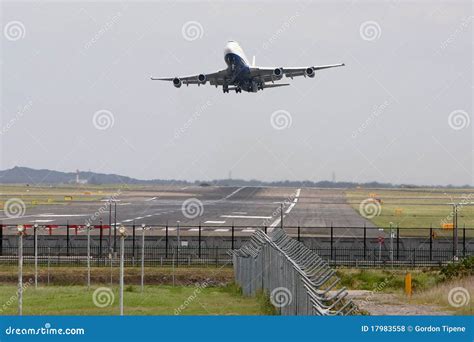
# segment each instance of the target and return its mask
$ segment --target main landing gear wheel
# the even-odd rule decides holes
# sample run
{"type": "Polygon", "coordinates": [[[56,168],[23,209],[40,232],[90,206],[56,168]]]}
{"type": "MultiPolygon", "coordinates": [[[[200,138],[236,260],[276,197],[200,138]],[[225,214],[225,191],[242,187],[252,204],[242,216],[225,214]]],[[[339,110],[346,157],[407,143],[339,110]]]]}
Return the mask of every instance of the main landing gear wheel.
{"type": "Polygon", "coordinates": [[[227,85],[224,85],[223,88],[223,93],[229,93],[229,90],[227,85]]]}
{"type": "Polygon", "coordinates": [[[243,90],[239,87],[235,88],[235,90],[236,93],[241,93],[242,91],[243,90]]]}

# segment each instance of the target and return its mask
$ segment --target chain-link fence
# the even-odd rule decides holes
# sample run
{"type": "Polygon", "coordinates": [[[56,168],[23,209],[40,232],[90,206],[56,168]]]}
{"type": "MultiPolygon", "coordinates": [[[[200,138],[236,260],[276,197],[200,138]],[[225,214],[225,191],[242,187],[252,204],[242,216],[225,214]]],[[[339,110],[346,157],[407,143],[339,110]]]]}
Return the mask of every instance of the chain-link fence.
{"type": "Polygon", "coordinates": [[[314,252],[298,241],[290,237],[281,229],[275,229],[268,235],[261,231],[256,231],[248,243],[239,249],[232,251],[234,269],[236,281],[242,288],[244,295],[255,296],[260,290],[270,295],[271,302],[279,311],[281,315],[349,315],[356,312],[357,306],[351,301],[346,298],[348,293],[345,288],[337,289],[339,279],[329,265],[314,252]]]}

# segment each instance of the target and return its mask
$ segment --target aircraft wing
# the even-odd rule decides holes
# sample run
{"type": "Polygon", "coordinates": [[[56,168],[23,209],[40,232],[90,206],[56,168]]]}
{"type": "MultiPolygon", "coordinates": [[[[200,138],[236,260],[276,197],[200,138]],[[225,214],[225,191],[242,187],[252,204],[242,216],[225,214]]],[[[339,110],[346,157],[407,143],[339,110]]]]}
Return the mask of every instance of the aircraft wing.
{"type": "Polygon", "coordinates": [[[265,82],[278,80],[285,76],[291,78],[299,76],[303,76],[314,77],[315,71],[325,69],[344,66],[344,62],[339,64],[335,64],[318,66],[302,67],[280,67],[282,68],[254,67],[250,68],[251,74],[255,77],[259,77],[265,82]]]}
{"type": "Polygon", "coordinates": [[[157,78],[151,77],[151,80],[171,81],[176,87],[180,87],[182,83],[186,85],[192,84],[196,84],[200,85],[208,82],[212,85],[222,85],[227,74],[227,69],[222,70],[212,73],[206,74],[202,74],[189,76],[165,78],[157,78]]]}

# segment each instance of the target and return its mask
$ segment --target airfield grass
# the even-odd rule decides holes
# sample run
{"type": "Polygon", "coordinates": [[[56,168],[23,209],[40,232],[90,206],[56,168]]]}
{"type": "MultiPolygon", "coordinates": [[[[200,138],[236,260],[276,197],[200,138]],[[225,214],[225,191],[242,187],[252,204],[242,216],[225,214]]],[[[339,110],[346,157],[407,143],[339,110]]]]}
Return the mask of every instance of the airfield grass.
{"type": "Polygon", "coordinates": [[[0,196],[0,211],[2,210],[6,201],[12,198],[19,198],[24,202],[27,209],[40,205],[69,205],[75,202],[80,202],[97,201],[105,197],[112,195],[121,186],[103,186],[83,185],[79,186],[75,185],[41,186],[13,185],[8,185],[2,184],[0,196]],[[65,198],[70,196],[70,200],[65,198]]]}
{"type": "MultiPolygon", "coordinates": [[[[140,286],[127,285],[124,292],[124,314],[130,315],[254,315],[269,314],[269,309],[261,298],[243,297],[234,286],[216,287],[179,286],[165,285],[146,285],[142,294],[140,286]]],[[[88,289],[84,286],[40,286],[36,289],[31,285],[24,290],[23,303],[23,315],[117,315],[119,311],[119,295],[117,286],[112,288],[113,295],[108,297],[104,289],[97,285],[88,289]],[[103,308],[94,304],[94,292],[103,293],[101,301],[95,301],[104,304],[111,303],[103,308]]],[[[0,285],[0,315],[15,315],[17,311],[17,304],[16,287],[12,285],[0,285]]],[[[95,298],[101,298],[98,294],[95,298]]]]}
{"type": "MultiPolygon", "coordinates": [[[[452,223],[452,206],[447,203],[453,202],[457,203],[470,202],[474,202],[474,193],[472,189],[362,189],[346,190],[346,197],[349,204],[358,212],[362,201],[372,197],[378,198],[382,201],[380,209],[377,215],[370,219],[376,226],[387,228],[391,223],[401,229],[401,236],[407,235],[414,236],[430,236],[426,229],[432,227],[435,231],[436,237],[445,237],[450,238],[452,235],[452,229],[443,229],[443,223],[452,223]],[[419,228],[426,228],[423,230],[416,230],[419,228]]],[[[458,211],[458,227],[474,228],[474,205],[460,205],[458,211]]],[[[474,231],[467,230],[466,235],[470,237],[474,236],[474,231]]],[[[462,231],[458,234],[462,237],[462,231]]]]}
{"type": "Polygon", "coordinates": [[[474,296],[474,277],[473,275],[447,280],[442,274],[439,269],[421,269],[417,268],[413,269],[370,269],[338,268],[336,274],[341,280],[339,287],[343,286],[350,290],[363,290],[370,291],[374,297],[385,294],[394,294],[398,300],[402,303],[414,305],[434,305],[454,315],[474,315],[474,301],[468,299],[466,305],[455,307],[450,304],[448,299],[450,291],[461,288],[474,296]],[[408,298],[404,292],[405,284],[404,280],[405,276],[409,272],[412,277],[412,287],[413,295],[408,298]]]}
{"type": "MultiPolygon", "coordinates": [[[[126,267],[125,273],[124,310],[126,315],[173,315],[177,312],[182,315],[251,315],[274,314],[274,309],[268,302],[267,296],[261,294],[254,298],[242,296],[240,289],[233,283],[233,271],[231,267],[176,268],[166,267],[145,267],[145,288],[142,294],[140,284],[140,268],[126,267]]],[[[91,290],[86,289],[86,269],[82,267],[51,267],[49,271],[50,284],[47,281],[48,277],[46,268],[40,266],[38,288],[34,289],[34,268],[30,265],[25,265],[23,274],[24,288],[24,315],[118,315],[118,269],[114,268],[112,275],[112,287],[110,281],[110,269],[106,267],[91,269],[91,290]],[[112,288],[114,300],[112,304],[102,308],[93,304],[93,292],[99,288],[112,288]]],[[[17,278],[17,267],[13,265],[1,265],[0,270],[0,315],[15,315],[17,308],[16,284],[17,278]]]]}

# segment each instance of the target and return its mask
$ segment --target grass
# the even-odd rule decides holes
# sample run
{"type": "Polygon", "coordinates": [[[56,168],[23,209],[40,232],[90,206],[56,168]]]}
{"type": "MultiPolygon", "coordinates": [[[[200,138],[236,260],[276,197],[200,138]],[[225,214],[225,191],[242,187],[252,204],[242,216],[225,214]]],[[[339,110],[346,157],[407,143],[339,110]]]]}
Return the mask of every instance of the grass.
{"type": "Polygon", "coordinates": [[[453,280],[439,284],[425,291],[414,294],[410,301],[419,304],[437,305],[447,309],[448,310],[456,310],[456,314],[463,315],[474,315],[474,295],[474,276],[453,280]],[[453,307],[452,302],[456,305],[460,305],[459,307],[453,307]],[[449,299],[451,293],[451,304],[449,299]],[[461,304],[468,303],[465,305],[461,305],[461,304]],[[466,297],[466,290],[468,294],[466,297]]]}
{"type": "MultiPolygon", "coordinates": [[[[174,276],[174,285],[192,285],[196,283],[206,282],[211,285],[224,286],[231,284],[233,281],[233,269],[230,267],[204,267],[200,268],[196,267],[189,268],[181,267],[174,270],[170,267],[145,267],[145,283],[152,285],[173,285],[173,274],[174,276]]],[[[51,267],[49,273],[50,285],[85,285],[87,281],[87,269],[84,267],[51,267]]],[[[103,284],[110,283],[111,272],[109,267],[91,267],[91,279],[92,283],[103,284]]],[[[7,283],[13,284],[17,282],[17,265],[2,265],[0,268],[0,283],[4,284],[7,283]]],[[[133,285],[140,284],[141,278],[141,271],[140,267],[125,267],[125,283],[133,285]]],[[[30,279],[34,279],[34,266],[30,265],[24,265],[23,270],[23,278],[25,282],[30,279]]],[[[47,284],[48,275],[46,267],[42,266],[39,269],[39,283],[43,285],[47,284]]],[[[119,274],[119,269],[115,266],[112,270],[112,279],[116,284],[119,274]]]]}
{"type": "MultiPolygon", "coordinates": [[[[266,313],[266,309],[258,299],[244,297],[231,286],[223,287],[172,286],[168,285],[157,286],[151,285],[145,287],[144,293],[141,293],[139,286],[129,285],[124,290],[124,311],[126,315],[172,315],[176,314],[185,315],[260,315],[266,313]]],[[[36,289],[31,285],[24,290],[23,309],[23,315],[116,315],[119,311],[118,303],[119,299],[118,290],[115,286],[112,290],[113,296],[102,288],[96,286],[88,290],[83,286],[42,286],[36,289]],[[111,305],[103,307],[96,306],[93,299],[95,290],[102,291],[104,302],[98,303],[110,303],[111,305]]],[[[17,306],[16,287],[12,285],[0,285],[0,315],[13,315],[17,313],[17,306]]]]}
{"type": "MultiPolygon", "coordinates": [[[[378,215],[370,219],[375,225],[382,227],[389,227],[390,223],[397,225],[402,229],[401,235],[427,235],[426,230],[418,232],[416,228],[428,228],[433,227],[437,236],[452,236],[452,230],[448,229],[442,229],[442,223],[452,223],[452,206],[447,203],[453,202],[457,203],[474,201],[474,194],[472,189],[457,189],[455,190],[441,189],[354,189],[346,191],[346,197],[351,206],[358,212],[362,201],[374,195],[382,200],[381,209],[378,215]]],[[[467,227],[474,228],[474,205],[461,205],[458,210],[458,227],[467,227]]],[[[469,236],[474,236],[474,231],[468,231],[469,236]]]]}
{"type": "MultiPolygon", "coordinates": [[[[397,269],[393,270],[375,269],[349,269],[341,268],[337,270],[337,274],[341,279],[341,286],[344,286],[352,290],[365,290],[381,292],[393,292],[402,291],[404,288],[404,281],[407,271],[397,269]]],[[[430,288],[438,284],[442,281],[442,277],[438,271],[430,270],[413,269],[408,271],[412,274],[412,284],[414,292],[420,292],[430,288]]]]}

